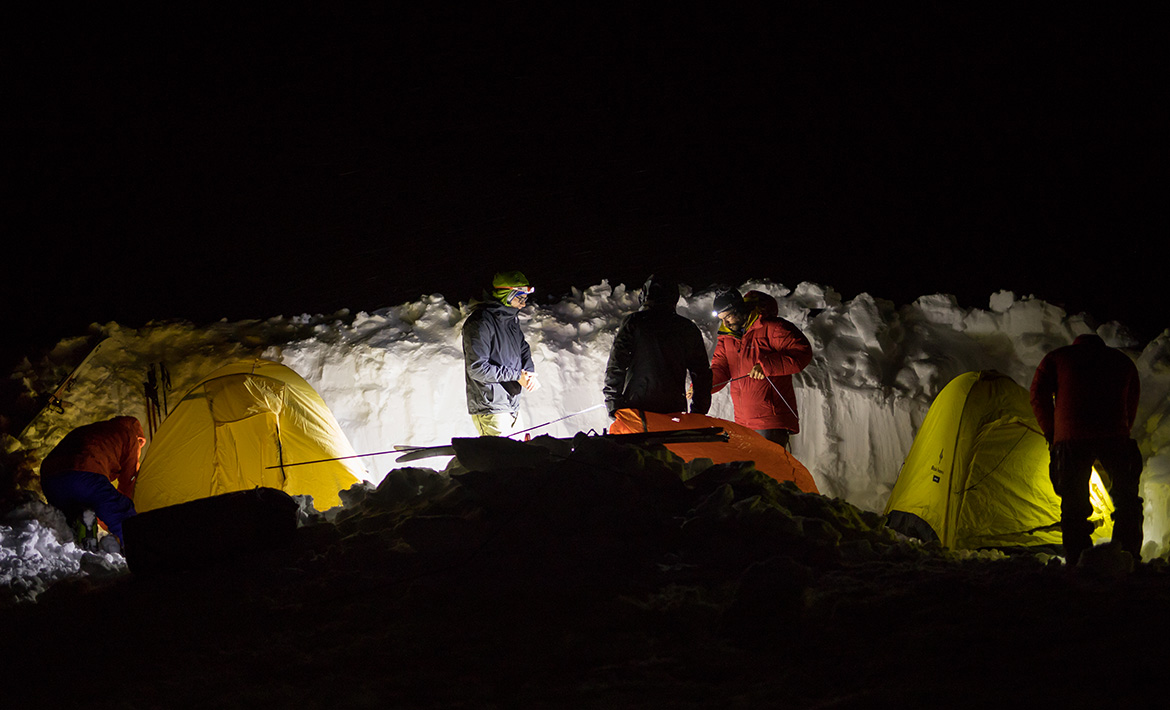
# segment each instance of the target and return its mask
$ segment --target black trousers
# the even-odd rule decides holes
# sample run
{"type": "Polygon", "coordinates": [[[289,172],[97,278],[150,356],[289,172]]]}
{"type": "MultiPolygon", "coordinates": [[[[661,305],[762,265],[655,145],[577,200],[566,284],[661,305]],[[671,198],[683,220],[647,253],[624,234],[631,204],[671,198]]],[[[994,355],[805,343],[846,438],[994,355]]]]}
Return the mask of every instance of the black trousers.
{"type": "Polygon", "coordinates": [[[1051,446],[1050,475],[1054,489],[1061,498],[1061,528],[1067,564],[1076,564],[1081,552],[1091,546],[1092,523],[1088,522],[1092,511],[1089,491],[1092,468],[1097,461],[1112,484],[1109,488],[1114,506],[1114,525],[1113,538],[1123,550],[1130,552],[1135,561],[1140,561],[1142,539],[1143,502],[1139,495],[1139,483],[1142,470],[1142,457],[1136,441],[1126,438],[1059,441],[1051,446]]]}
{"type": "Polygon", "coordinates": [[[754,430],[765,438],[786,448],[788,447],[791,432],[786,429],[775,428],[777,429],[770,429],[754,430]]]}

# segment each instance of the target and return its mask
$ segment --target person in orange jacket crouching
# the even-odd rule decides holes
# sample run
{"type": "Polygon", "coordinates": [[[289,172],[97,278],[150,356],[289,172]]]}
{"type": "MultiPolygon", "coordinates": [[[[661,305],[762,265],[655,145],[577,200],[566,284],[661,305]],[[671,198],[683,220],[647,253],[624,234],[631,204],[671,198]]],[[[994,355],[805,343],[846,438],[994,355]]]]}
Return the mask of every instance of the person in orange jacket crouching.
{"type": "Polygon", "coordinates": [[[107,420],[81,426],[69,432],[46,456],[40,467],[41,487],[47,502],[62,511],[71,523],[81,518],[85,510],[92,510],[119,543],[116,552],[121,550],[123,521],[136,513],[132,499],[142,449],[145,439],[141,423],[134,416],[117,416],[107,420]]]}

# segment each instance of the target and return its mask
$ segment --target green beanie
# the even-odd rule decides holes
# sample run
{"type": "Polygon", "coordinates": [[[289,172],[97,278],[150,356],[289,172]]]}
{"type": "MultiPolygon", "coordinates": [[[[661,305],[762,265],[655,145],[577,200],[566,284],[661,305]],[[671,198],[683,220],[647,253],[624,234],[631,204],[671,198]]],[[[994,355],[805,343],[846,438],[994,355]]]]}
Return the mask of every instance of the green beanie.
{"type": "Polygon", "coordinates": [[[529,285],[527,278],[519,271],[503,271],[495,274],[492,284],[494,298],[502,302],[506,303],[513,291],[520,289],[525,291],[531,293],[533,289],[529,285]]]}

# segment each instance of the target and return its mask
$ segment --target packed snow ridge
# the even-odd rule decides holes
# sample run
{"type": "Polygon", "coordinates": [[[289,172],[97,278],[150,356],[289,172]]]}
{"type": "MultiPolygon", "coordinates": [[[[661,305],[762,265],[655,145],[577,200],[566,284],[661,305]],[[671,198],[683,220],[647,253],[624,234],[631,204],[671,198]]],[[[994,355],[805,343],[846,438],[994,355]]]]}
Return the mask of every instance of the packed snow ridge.
{"type": "MultiPolygon", "coordinates": [[[[741,284],[741,292],[755,288],[777,297],[781,316],[797,325],[813,344],[814,360],[795,380],[802,431],[792,439],[792,453],[809,468],[821,492],[868,511],[881,512],[916,433],[935,395],[955,376],[971,370],[998,370],[1026,388],[1042,356],[1090,331],[1133,355],[1142,379],[1142,400],[1134,433],[1146,458],[1142,492],[1146,502],[1146,559],[1170,551],[1167,503],[1170,493],[1170,420],[1163,421],[1170,405],[1170,329],[1143,347],[1118,322],[1097,326],[1085,315],[1070,315],[1043,300],[1002,291],[991,296],[987,309],[961,308],[952,295],[928,295],[902,307],[864,293],[845,302],[833,289],[805,282],[792,289],[768,280],[741,284]]],[[[42,413],[25,432],[23,445],[42,456],[73,427],[123,413],[147,420],[143,385],[149,365],[163,363],[170,374],[169,402],[175,403],[200,377],[237,357],[258,356],[286,364],[307,380],[325,398],[357,452],[376,454],[362,458],[369,482],[376,483],[397,466],[391,451],[395,445],[435,446],[475,434],[466,410],[460,327],[469,307],[433,295],[370,313],[295,316],[197,326],[184,322],[153,322],[137,330],[110,323],[59,343],[44,362],[29,364],[15,374],[48,391],[82,359],[99,337],[106,342],[77,376],[65,413],[42,413]]],[[[639,290],[603,282],[550,304],[528,306],[520,316],[543,388],[522,398],[522,415],[529,426],[547,424],[531,433],[567,437],[581,431],[603,432],[610,422],[600,405],[603,374],[612,341],[623,316],[639,308],[639,290]]],[[[718,322],[711,314],[712,294],[684,289],[677,309],[703,329],[711,352],[718,322]]],[[[712,416],[734,418],[727,389],[714,396],[712,416]]],[[[1,527],[5,559],[13,558],[12,529],[1,527]]]]}

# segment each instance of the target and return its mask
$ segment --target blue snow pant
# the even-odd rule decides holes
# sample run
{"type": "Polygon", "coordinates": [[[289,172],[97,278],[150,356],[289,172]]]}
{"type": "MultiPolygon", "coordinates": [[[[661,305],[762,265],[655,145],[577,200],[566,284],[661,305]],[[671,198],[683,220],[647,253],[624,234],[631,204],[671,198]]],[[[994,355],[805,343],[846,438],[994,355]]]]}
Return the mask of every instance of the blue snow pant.
{"type": "Polygon", "coordinates": [[[1092,523],[1088,520],[1092,512],[1090,500],[1090,481],[1093,464],[1098,461],[1112,485],[1108,488],[1114,505],[1113,522],[1113,538],[1123,550],[1131,553],[1135,562],[1139,562],[1143,537],[1143,501],[1139,494],[1139,483],[1144,463],[1136,441],[1126,438],[1056,442],[1051,448],[1050,477],[1055,491],[1061,498],[1061,523],[1063,543],[1068,565],[1075,565],[1081,552],[1091,546],[1092,523]]]}
{"type": "Polygon", "coordinates": [[[69,521],[74,521],[85,509],[92,509],[112,534],[122,541],[122,524],[125,519],[136,514],[133,502],[119,491],[106,477],[92,472],[75,470],[56,473],[41,480],[42,491],[48,503],[61,510],[69,521]]]}

